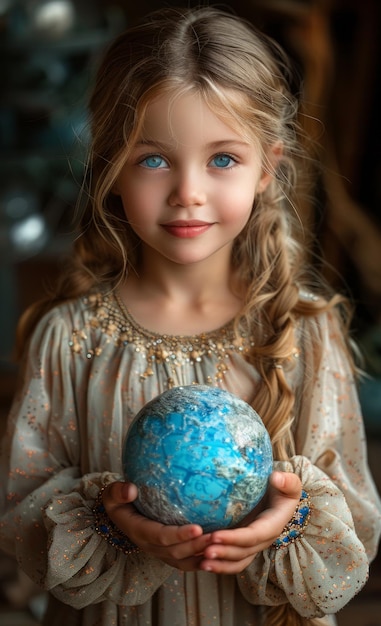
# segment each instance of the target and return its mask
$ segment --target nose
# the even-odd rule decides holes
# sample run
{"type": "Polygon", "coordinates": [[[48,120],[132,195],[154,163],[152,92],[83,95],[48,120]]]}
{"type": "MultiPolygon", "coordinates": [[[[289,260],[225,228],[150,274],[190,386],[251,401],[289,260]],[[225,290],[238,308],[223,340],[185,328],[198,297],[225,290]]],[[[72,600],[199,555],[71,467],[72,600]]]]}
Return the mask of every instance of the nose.
{"type": "Polygon", "coordinates": [[[184,207],[199,206],[205,204],[206,200],[206,191],[203,176],[194,171],[184,171],[176,173],[173,182],[173,186],[169,195],[168,201],[170,206],[175,207],[184,207]]]}

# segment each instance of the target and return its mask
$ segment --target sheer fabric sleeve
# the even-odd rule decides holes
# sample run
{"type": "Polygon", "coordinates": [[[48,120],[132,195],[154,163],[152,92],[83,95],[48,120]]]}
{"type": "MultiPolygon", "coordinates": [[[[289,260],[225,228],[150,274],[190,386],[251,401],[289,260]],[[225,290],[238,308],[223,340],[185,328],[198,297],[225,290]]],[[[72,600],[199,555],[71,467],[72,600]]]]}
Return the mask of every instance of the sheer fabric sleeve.
{"type": "Polygon", "coordinates": [[[323,316],[317,320],[310,322],[311,328],[304,335],[301,355],[306,359],[298,397],[299,414],[297,415],[295,436],[297,455],[288,462],[276,462],[276,469],[295,472],[300,476],[304,489],[309,493],[312,507],[311,516],[303,536],[287,547],[278,549],[272,547],[259,554],[239,579],[242,592],[249,602],[268,605],[278,605],[288,602],[304,617],[311,618],[337,612],[362,588],[367,579],[369,562],[375,555],[380,534],[380,501],[368,469],[364,431],[355,384],[336,320],[330,316],[323,316]],[[319,355],[315,345],[323,345],[319,355]]]}
{"type": "Polygon", "coordinates": [[[86,384],[81,371],[76,371],[70,354],[69,341],[69,325],[61,311],[51,311],[40,323],[33,336],[23,375],[23,382],[13,404],[2,444],[0,502],[0,548],[15,557],[23,570],[39,585],[76,609],[108,598],[117,603],[138,604],[145,602],[162,583],[172,570],[166,565],[143,554],[126,556],[108,544],[95,532],[92,509],[102,483],[118,478],[110,473],[99,472],[82,475],[81,456],[87,443],[81,433],[83,426],[77,414],[77,397],[74,389],[81,389],[85,394],[86,384]]]}

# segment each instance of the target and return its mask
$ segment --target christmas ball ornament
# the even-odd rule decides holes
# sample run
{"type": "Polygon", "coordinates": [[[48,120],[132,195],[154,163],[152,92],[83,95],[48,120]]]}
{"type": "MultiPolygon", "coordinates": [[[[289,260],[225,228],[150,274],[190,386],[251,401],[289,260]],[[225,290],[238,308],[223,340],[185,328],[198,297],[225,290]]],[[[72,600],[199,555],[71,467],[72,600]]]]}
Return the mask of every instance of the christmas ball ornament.
{"type": "Polygon", "coordinates": [[[163,523],[180,525],[190,523],[200,524],[205,532],[235,526],[256,506],[265,494],[273,465],[272,450],[270,439],[261,419],[251,406],[236,396],[222,389],[203,385],[191,385],[170,389],[148,402],[135,417],[128,431],[123,445],[122,460],[125,479],[138,485],[138,497],[134,503],[139,511],[146,516],[163,523]]]}

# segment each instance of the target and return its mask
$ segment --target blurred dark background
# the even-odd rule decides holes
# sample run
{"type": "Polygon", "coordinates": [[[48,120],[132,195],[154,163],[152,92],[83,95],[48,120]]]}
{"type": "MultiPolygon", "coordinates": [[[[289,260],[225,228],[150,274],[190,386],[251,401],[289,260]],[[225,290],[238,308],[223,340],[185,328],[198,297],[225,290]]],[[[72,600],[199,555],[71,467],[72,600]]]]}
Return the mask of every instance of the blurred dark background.
{"type": "MultiPolygon", "coordinates": [[[[151,10],[167,6],[192,6],[210,4],[231,8],[239,15],[251,21],[280,42],[293,60],[298,78],[294,86],[302,101],[300,121],[316,143],[314,153],[322,163],[312,194],[301,205],[301,218],[317,235],[317,246],[312,257],[332,285],[350,296],[355,304],[353,335],[363,351],[368,378],[361,384],[360,391],[369,446],[369,462],[380,490],[381,474],[378,461],[381,451],[381,153],[380,109],[381,91],[381,2],[376,0],[241,0],[221,3],[184,1],[116,0],[0,0],[0,432],[3,427],[15,387],[17,368],[12,357],[17,319],[29,304],[38,299],[54,279],[73,241],[73,217],[83,174],[89,135],[86,102],[99,55],[112,38],[151,10]],[[315,252],[325,260],[322,264],[315,252]]],[[[7,559],[0,557],[0,622],[2,626],[37,624],[44,601],[7,559]]],[[[340,624],[363,626],[381,626],[381,565],[379,557],[373,566],[370,581],[355,601],[340,614],[340,624]]]]}

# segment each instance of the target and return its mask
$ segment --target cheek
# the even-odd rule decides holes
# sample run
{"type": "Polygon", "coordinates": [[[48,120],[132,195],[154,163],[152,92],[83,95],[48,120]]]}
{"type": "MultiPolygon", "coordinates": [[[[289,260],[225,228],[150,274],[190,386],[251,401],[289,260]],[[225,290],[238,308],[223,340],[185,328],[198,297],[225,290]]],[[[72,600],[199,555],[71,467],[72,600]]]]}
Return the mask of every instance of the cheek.
{"type": "Polygon", "coordinates": [[[249,187],[237,187],[229,193],[221,194],[221,202],[224,209],[226,220],[230,222],[245,222],[250,217],[254,203],[255,195],[255,190],[253,184],[249,187]]]}
{"type": "Polygon", "coordinates": [[[127,218],[130,222],[134,222],[145,221],[148,210],[152,209],[152,196],[146,190],[142,189],[137,190],[134,185],[130,185],[127,191],[121,193],[121,198],[125,214],[127,218]]]}

